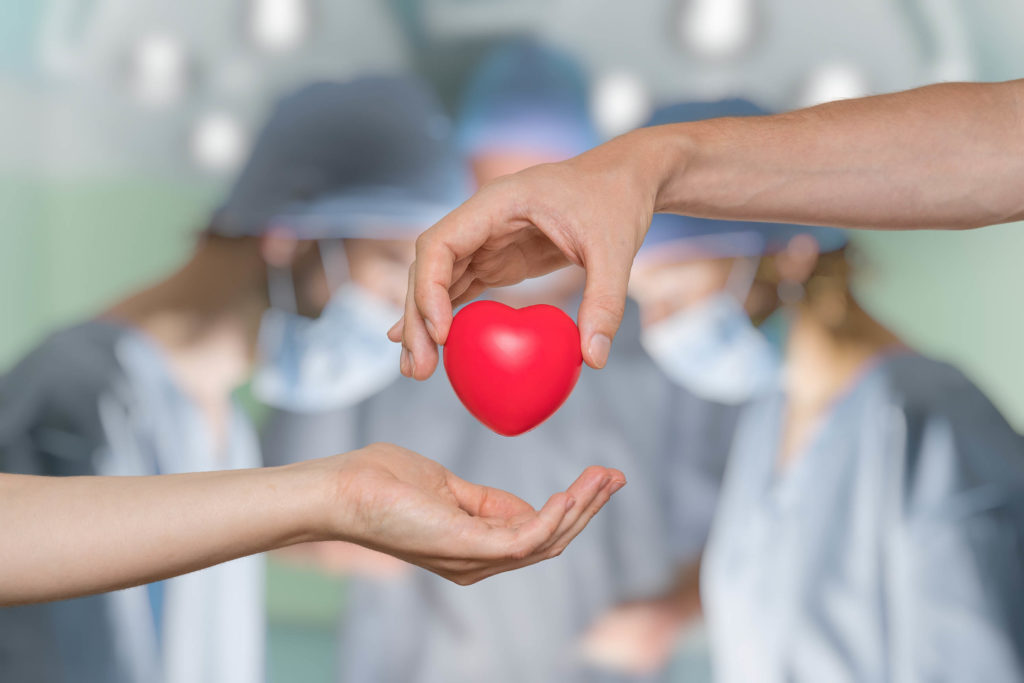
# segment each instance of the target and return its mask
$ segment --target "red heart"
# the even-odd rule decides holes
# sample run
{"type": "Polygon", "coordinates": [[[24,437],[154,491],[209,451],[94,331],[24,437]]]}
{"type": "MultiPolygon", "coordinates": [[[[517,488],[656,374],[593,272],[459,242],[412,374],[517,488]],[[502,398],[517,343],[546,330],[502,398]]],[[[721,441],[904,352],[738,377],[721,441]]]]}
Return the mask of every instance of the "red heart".
{"type": "Polygon", "coordinates": [[[497,433],[506,436],[515,436],[534,428],[553,414],[568,398],[580,375],[582,362],[579,331],[573,320],[556,307],[544,304],[515,309],[494,301],[479,301],[467,305],[454,317],[443,353],[445,369],[455,393],[474,416],[497,433]]]}

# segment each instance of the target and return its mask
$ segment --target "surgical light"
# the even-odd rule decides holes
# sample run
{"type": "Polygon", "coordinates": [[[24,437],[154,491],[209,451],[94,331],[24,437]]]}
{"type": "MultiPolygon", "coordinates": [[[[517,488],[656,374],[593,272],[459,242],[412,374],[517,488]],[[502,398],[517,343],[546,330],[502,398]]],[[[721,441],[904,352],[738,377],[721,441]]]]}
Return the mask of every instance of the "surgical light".
{"type": "Polygon", "coordinates": [[[251,37],[258,46],[272,52],[282,52],[295,48],[304,40],[309,30],[310,21],[309,8],[306,0],[252,0],[248,26],[251,37]]]}
{"type": "Polygon", "coordinates": [[[217,172],[228,172],[238,168],[248,150],[249,142],[247,134],[239,121],[231,115],[224,112],[210,112],[200,118],[193,129],[190,141],[190,151],[195,161],[206,170],[217,172]]]}
{"type": "Polygon", "coordinates": [[[151,34],[138,41],[131,55],[130,68],[130,87],[141,102],[151,106],[161,106],[169,104],[183,95],[187,85],[187,59],[184,47],[181,42],[172,36],[160,34],[151,34]]]}
{"type": "Polygon", "coordinates": [[[599,133],[606,137],[612,137],[628,131],[642,124],[650,114],[651,108],[650,97],[644,84],[634,75],[624,71],[614,71],[598,79],[592,91],[592,108],[594,121],[599,133]]]}
{"type": "Polygon", "coordinates": [[[742,53],[753,41],[755,30],[755,0],[684,0],[678,16],[678,32],[682,45],[700,58],[711,61],[727,59],[742,53]]]}
{"type": "Polygon", "coordinates": [[[823,64],[812,71],[806,80],[799,97],[797,104],[801,106],[810,106],[830,101],[860,97],[869,93],[869,85],[863,71],[853,64],[839,62],[823,64]]]}

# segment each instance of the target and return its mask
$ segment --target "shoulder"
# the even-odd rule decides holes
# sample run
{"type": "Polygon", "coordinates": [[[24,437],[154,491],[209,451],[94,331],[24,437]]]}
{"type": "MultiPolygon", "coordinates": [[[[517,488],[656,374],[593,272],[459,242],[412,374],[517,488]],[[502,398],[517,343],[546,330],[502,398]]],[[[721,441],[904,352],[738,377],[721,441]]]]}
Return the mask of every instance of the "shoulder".
{"type": "Polygon", "coordinates": [[[885,397],[885,403],[896,411],[915,432],[929,427],[946,429],[957,437],[958,444],[966,446],[981,440],[991,444],[998,443],[1005,449],[1013,447],[1019,449],[1021,439],[991,400],[966,376],[952,365],[914,354],[901,354],[881,361],[878,374],[885,397]]]}
{"type": "Polygon", "coordinates": [[[879,363],[879,375],[884,381],[884,385],[893,400],[913,411],[943,414],[968,409],[971,413],[988,412],[998,415],[998,410],[975,384],[955,366],[920,355],[911,353],[902,353],[887,357],[879,363]]]}
{"type": "Polygon", "coordinates": [[[897,466],[897,478],[903,512],[912,516],[962,518],[1024,499],[1024,442],[984,393],[959,370],[950,365],[920,356],[907,354],[885,359],[875,376],[880,377],[886,400],[881,403],[891,421],[886,434],[897,457],[889,464],[897,466]]]}
{"type": "Polygon", "coordinates": [[[118,348],[121,340],[132,333],[128,328],[100,321],[88,321],[53,333],[19,363],[12,373],[11,379],[22,382],[26,386],[33,385],[55,396],[67,396],[82,393],[97,393],[109,387],[110,383],[123,373],[118,356],[118,348]]]}
{"type": "Polygon", "coordinates": [[[116,347],[118,340],[128,332],[126,328],[98,321],[90,321],[59,330],[51,334],[13,366],[11,370],[0,379],[8,390],[12,382],[21,382],[25,387],[32,386],[50,389],[53,385],[66,386],[70,383],[80,384],[93,382],[102,369],[116,364],[116,347]]]}
{"type": "Polygon", "coordinates": [[[129,331],[125,328],[97,321],[91,321],[55,332],[29,353],[0,379],[0,448],[5,443],[29,437],[46,442],[48,448],[77,453],[103,441],[103,431],[99,411],[102,402],[128,405],[131,399],[125,395],[124,376],[118,361],[116,348],[119,339],[129,331]]]}

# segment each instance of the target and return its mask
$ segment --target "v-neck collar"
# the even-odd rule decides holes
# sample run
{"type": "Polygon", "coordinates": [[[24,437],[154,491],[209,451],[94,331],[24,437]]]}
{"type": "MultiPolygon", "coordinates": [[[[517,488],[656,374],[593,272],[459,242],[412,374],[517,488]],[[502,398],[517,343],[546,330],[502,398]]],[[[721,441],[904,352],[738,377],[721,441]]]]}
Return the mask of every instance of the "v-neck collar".
{"type": "Polygon", "coordinates": [[[793,507],[798,501],[799,492],[807,490],[809,483],[817,478],[821,467],[827,466],[831,459],[827,456],[831,450],[828,444],[843,437],[843,432],[848,431],[839,421],[843,414],[857,399],[890,358],[894,356],[914,353],[902,348],[883,350],[864,361],[845,388],[834,397],[820,415],[808,438],[786,467],[780,468],[778,464],[782,446],[782,430],[786,417],[787,401],[785,391],[780,392],[772,409],[772,427],[771,438],[774,445],[771,458],[766,464],[765,492],[776,506],[787,509],[793,507]]]}

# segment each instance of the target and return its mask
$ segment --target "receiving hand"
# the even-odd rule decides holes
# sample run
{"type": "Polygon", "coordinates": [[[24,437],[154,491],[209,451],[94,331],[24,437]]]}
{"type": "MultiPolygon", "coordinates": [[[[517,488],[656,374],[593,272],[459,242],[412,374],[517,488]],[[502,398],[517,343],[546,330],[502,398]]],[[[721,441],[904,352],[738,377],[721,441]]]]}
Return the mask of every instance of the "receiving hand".
{"type": "Polygon", "coordinates": [[[451,323],[453,307],[470,300],[488,288],[513,284],[573,264],[586,268],[587,280],[578,318],[583,359],[593,368],[603,367],[622,316],[631,264],[650,224],[659,182],[654,163],[637,153],[638,146],[620,138],[567,161],[533,167],[492,182],[419,237],[410,276],[404,317],[388,332],[390,340],[403,342],[402,374],[422,380],[430,376],[438,363],[437,344],[444,344],[451,323]]]}
{"type": "Polygon", "coordinates": [[[349,541],[396,557],[463,584],[558,555],[625,480],[620,471],[591,466],[564,492],[554,494],[540,511],[507,492],[468,483],[431,460],[390,444],[377,444],[350,453],[278,467],[136,477],[109,476],[51,477],[0,473],[0,518],[6,521],[0,537],[0,606],[69,598],[158,581],[259,552],[316,541],[349,541]]]}
{"type": "Polygon", "coordinates": [[[376,444],[341,456],[305,463],[307,467],[330,468],[325,474],[338,483],[328,501],[327,536],[347,540],[380,551],[422,567],[465,586],[492,575],[558,556],[612,495],[625,484],[625,477],[617,470],[594,466],[587,469],[566,491],[554,494],[539,511],[511,493],[469,483],[428,458],[391,444],[376,444]]]}

